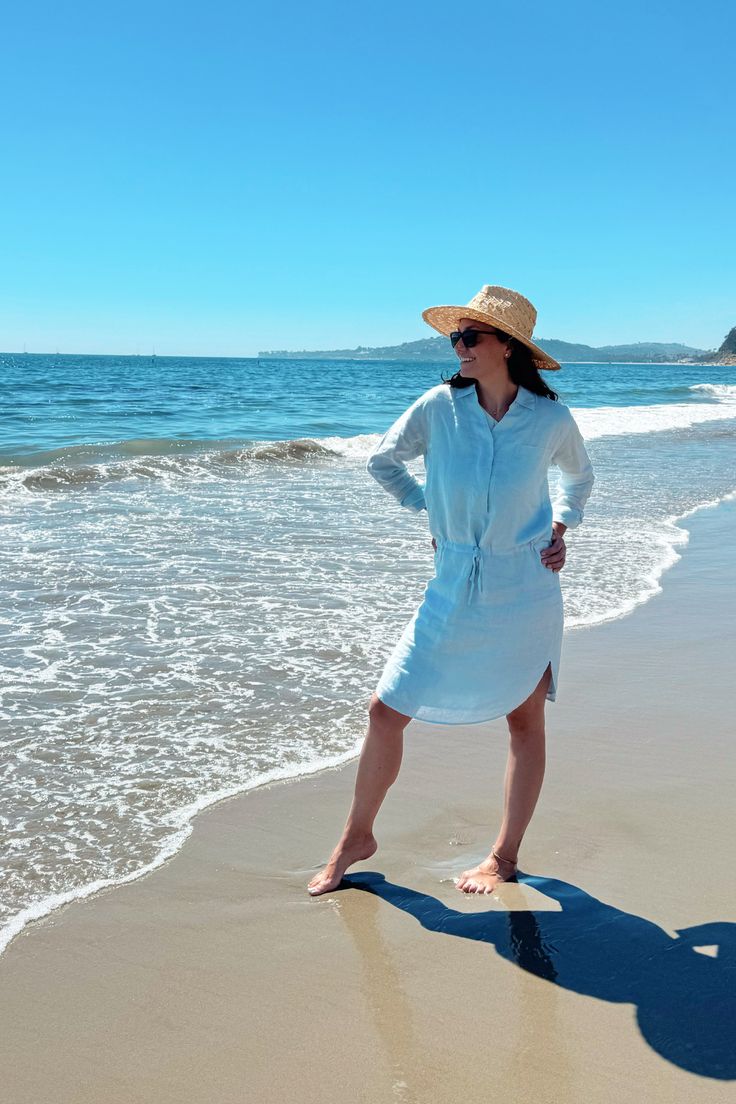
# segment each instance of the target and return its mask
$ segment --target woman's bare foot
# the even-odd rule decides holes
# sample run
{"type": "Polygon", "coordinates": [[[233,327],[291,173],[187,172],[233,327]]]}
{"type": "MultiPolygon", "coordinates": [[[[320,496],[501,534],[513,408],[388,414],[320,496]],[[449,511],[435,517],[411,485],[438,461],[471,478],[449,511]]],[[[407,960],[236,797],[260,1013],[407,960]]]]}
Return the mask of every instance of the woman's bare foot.
{"type": "Polygon", "coordinates": [[[369,858],[376,852],[378,846],[373,834],[365,836],[344,838],[339,842],[325,868],[308,883],[308,892],[312,895],[318,895],[335,889],[340,883],[345,872],[349,866],[358,861],[369,858]]]}
{"type": "Polygon", "coordinates": [[[456,888],[467,893],[492,893],[498,883],[511,880],[516,876],[517,864],[504,859],[498,859],[492,854],[476,867],[463,872],[456,882],[456,888]]]}

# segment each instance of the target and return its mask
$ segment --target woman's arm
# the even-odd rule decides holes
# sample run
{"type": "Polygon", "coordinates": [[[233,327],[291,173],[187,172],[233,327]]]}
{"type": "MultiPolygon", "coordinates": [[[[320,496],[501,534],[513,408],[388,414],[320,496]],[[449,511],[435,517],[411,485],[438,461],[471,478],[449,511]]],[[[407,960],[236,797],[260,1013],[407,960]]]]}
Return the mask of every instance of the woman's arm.
{"type": "Polygon", "coordinates": [[[551,458],[551,463],[559,467],[561,474],[560,486],[552,504],[553,508],[553,525],[558,532],[560,523],[570,529],[576,528],[583,520],[585,504],[589,498],[595,479],[590,458],[586,450],[583,437],[572,415],[568,410],[567,424],[560,440],[551,458]]]}
{"type": "Polygon", "coordinates": [[[418,512],[426,508],[423,486],[407,470],[405,462],[426,454],[426,414],[421,396],[394,422],[368,457],[366,469],[402,506],[418,512]]]}

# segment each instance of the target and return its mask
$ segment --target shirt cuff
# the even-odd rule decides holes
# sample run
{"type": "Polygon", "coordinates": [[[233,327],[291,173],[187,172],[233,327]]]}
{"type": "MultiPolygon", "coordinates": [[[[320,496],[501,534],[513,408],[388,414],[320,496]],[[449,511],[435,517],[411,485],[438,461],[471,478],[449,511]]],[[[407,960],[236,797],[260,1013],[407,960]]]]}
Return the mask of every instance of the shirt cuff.
{"type": "Polygon", "coordinates": [[[416,512],[420,512],[426,509],[426,504],[423,486],[417,485],[400,501],[400,505],[416,512]]]}
{"type": "Polygon", "coordinates": [[[573,529],[580,525],[583,519],[582,511],[577,508],[569,507],[558,507],[553,510],[553,522],[557,521],[565,524],[568,529],[573,529]]]}

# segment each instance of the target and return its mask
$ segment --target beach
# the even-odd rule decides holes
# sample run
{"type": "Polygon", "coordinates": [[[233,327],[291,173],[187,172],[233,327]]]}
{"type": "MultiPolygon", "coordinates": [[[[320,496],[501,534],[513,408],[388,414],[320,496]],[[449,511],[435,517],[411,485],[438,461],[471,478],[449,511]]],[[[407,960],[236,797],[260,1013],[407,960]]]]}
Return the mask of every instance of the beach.
{"type": "Polygon", "coordinates": [[[736,868],[733,861],[735,764],[732,695],[735,618],[732,583],[736,504],[732,498],[681,521],[691,535],[653,597],[622,618],[565,632],[558,700],[547,705],[547,773],[539,803],[521,848],[519,882],[499,886],[492,898],[458,893],[452,877],[488,853],[500,820],[508,736],[504,719],[460,728],[411,722],[406,731],[403,768],[376,821],[379,852],[353,868],[339,891],[310,898],[305,885],[328,857],[343,823],[352,791],[357,760],[301,778],[263,786],[203,810],[182,849],[151,874],[59,909],[19,933],[0,960],[3,1097],[13,1104],[217,1102],[481,1102],[495,1096],[516,1102],[724,1102],[736,1077],[736,868]]]}

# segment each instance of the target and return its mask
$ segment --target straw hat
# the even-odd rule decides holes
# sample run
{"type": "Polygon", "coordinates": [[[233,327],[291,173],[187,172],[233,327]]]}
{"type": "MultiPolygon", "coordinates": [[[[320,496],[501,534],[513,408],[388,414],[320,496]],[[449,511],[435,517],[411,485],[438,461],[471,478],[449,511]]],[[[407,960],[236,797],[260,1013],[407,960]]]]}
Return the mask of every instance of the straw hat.
{"type": "Polygon", "coordinates": [[[538,314],[532,303],[516,291],[498,286],[484,285],[466,306],[437,306],[428,308],[422,312],[423,319],[438,332],[447,336],[457,329],[459,318],[468,318],[497,327],[512,336],[531,350],[534,355],[533,362],[536,368],[542,370],[559,370],[561,365],[530,340],[538,314]]]}

